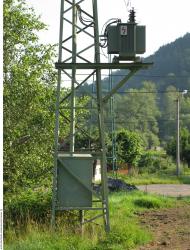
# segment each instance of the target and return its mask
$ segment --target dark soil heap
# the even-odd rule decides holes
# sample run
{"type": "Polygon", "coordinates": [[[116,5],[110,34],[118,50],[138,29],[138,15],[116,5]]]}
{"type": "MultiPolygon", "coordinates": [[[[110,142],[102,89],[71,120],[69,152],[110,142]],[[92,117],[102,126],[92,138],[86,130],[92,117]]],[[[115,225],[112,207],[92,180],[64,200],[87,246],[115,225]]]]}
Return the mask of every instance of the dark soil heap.
{"type": "MultiPolygon", "coordinates": [[[[108,178],[108,188],[110,192],[128,191],[138,190],[136,186],[125,183],[124,181],[120,179],[108,178]]],[[[93,187],[94,191],[98,192],[98,194],[101,190],[101,185],[94,184],[93,187]]]]}

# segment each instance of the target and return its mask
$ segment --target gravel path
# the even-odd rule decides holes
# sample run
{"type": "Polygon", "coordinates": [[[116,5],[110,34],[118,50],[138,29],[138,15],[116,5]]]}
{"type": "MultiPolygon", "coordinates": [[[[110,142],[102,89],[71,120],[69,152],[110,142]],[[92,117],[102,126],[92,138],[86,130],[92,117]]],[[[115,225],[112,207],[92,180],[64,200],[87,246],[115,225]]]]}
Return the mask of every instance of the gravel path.
{"type": "Polygon", "coordinates": [[[177,197],[190,196],[190,184],[152,184],[150,185],[141,185],[137,186],[138,189],[142,191],[150,193],[159,194],[167,196],[177,197]]]}

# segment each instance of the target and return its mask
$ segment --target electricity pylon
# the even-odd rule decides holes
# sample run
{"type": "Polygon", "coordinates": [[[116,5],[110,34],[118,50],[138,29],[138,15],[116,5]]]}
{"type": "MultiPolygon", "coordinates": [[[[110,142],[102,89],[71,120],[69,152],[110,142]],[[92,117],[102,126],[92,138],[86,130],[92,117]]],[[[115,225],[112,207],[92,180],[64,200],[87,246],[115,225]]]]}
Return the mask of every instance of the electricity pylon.
{"type": "Polygon", "coordinates": [[[55,64],[58,71],[58,78],[56,104],[56,108],[55,141],[53,190],[52,209],[52,225],[55,225],[56,211],[69,210],[79,210],[81,225],[101,217],[103,218],[104,225],[106,233],[110,231],[108,198],[107,173],[105,135],[104,114],[104,105],[109,99],[131,77],[140,69],[148,67],[151,64],[135,63],[101,63],[100,58],[100,49],[97,0],[88,1],[86,0],[61,0],[60,23],[59,53],[58,62],[55,64]],[[81,156],[84,150],[76,151],[76,134],[79,130],[90,138],[89,132],[84,129],[84,123],[81,127],[76,112],[81,109],[86,109],[86,107],[82,107],[78,104],[76,96],[79,89],[82,89],[83,93],[87,95],[93,100],[94,106],[97,112],[97,124],[99,135],[99,148],[95,150],[91,150],[90,153],[94,159],[100,159],[101,165],[101,191],[97,193],[92,189],[78,176],[69,167],[68,161],[64,161],[64,157],[69,157],[70,162],[75,156],[80,166],[81,156]],[[62,182],[60,179],[58,170],[62,171],[63,166],[65,173],[69,174],[69,178],[76,181],[87,193],[91,192],[93,198],[96,196],[97,200],[92,200],[92,206],[78,205],[79,206],[67,205],[60,206],[59,197],[66,197],[64,192],[59,196],[62,182]],[[101,82],[101,69],[128,69],[129,73],[106,94],[103,97],[101,82]],[[89,92],[82,85],[90,81],[96,84],[96,95],[89,92]],[[91,218],[85,219],[83,210],[92,210],[101,211],[101,213],[91,218]],[[70,129],[67,136],[65,131],[64,122],[70,124],[70,129]],[[63,90],[67,82],[67,94],[63,90]],[[66,115],[63,110],[68,110],[66,115]],[[67,154],[61,154],[64,150],[67,154]]]}

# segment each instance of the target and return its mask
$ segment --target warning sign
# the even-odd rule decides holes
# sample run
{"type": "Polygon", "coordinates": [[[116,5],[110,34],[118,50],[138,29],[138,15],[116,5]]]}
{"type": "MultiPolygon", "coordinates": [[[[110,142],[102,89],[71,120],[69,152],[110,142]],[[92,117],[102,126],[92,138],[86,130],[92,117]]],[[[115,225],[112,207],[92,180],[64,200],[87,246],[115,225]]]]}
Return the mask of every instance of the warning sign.
{"type": "Polygon", "coordinates": [[[120,27],[120,34],[124,36],[128,35],[127,34],[127,26],[125,25],[126,26],[122,25],[120,27]]]}

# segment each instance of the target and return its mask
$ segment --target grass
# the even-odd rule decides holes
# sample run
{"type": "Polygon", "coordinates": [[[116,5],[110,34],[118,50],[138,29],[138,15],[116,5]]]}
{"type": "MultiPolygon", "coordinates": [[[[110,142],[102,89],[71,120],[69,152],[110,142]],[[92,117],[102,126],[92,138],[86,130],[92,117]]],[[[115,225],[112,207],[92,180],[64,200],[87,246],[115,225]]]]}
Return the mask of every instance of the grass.
{"type": "Polygon", "coordinates": [[[179,177],[178,177],[175,175],[171,175],[161,174],[163,175],[157,174],[141,174],[143,175],[130,176],[126,176],[122,175],[118,176],[126,182],[133,185],[139,185],[158,184],[190,184],[190,174],[188,175],[183,175],[179,177]]]}
{"type": "Polygon", "coordinates": [[[151,233],[141,228],[135,213],[142,210],[169,207],[173,206],[177,203],[175,199],[146,194],[139,191],[128,193],[114,193],[110,195],[110,214],[111,232],[106,235],[101,227],[95,225],[89,224],[86,226],[84,236],[81,237],[80,233],[76,231],[73,233],[70,228],[62,227],[55,232],[53,232],[46,226],[39,225],[32,223],[29,224],[25,232],[14,229],[9,229],[6,233],[5,250],[43,250],[41,249],[50,250],[91,250],[123,250],[132,249],[138,245],[142,245],[148,242],[152,239],[151,233]]]}
{"type": "Polygon", "coordinates": [[[56,232],[52,232],[46,228],[43,229],[37,226],[32,225],[34,226],[30,226],[30,229],[27,229],[27,233],[25,233],[25,235],[17,237],[13,236],[12,241],[5,245],[4,249],[18,250],[39,250],[43,249],[50,250],[62,249],[66,250],[83,249],[88,249],[88,245],[91,243],[80,239],[79,235],[69,235],[69,233],[65,231],[61,230],[60,230],[56,232]]]}

